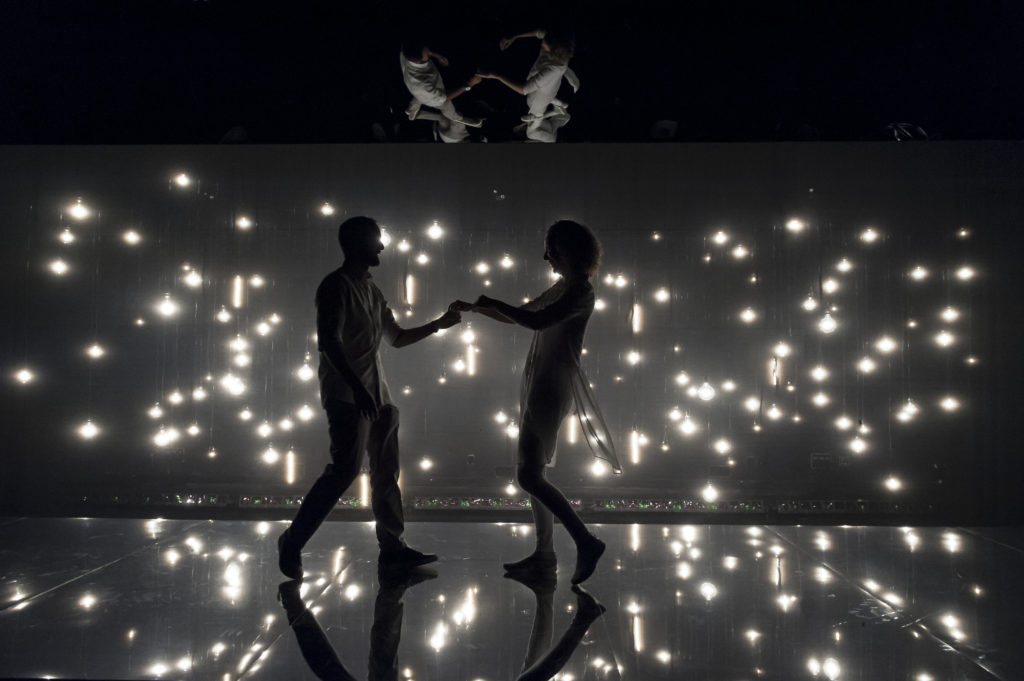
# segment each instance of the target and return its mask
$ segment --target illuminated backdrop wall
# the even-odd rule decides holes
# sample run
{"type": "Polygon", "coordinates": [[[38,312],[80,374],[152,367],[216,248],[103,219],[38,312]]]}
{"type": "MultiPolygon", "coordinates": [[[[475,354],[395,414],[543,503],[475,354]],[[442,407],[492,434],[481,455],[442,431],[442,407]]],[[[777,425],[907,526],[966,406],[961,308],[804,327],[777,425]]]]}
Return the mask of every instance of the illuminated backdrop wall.
{"type": "MultiPolygon", "coordinates": [[[[583,361],[626,469],[620,477],[594,465],[576,426],[565,424],[552,477],[575,495],[704,499],[887,499],[1006,514],[1022,470],[1010,441],[1011,379],[1021,368],[1011,340],[1020,309],[1012,232],[1021,224],[1021,146],[995,143],[880,144],[585,146],[70,147],[7,148],[0,151],[0,206],[3,224],[4,501],[15,508],[39,508],[50,500],[151,492],[302,494],[327,461],[326,423],[318,402],[313,294],[322,276],[341,263],[335,228],[348,215],[377,217],[390,240],[374,278],[404,326],[428,322],[456,297],[472,299],[481,292],[515,302],[537,294],[552,282],[541,244],[546,226],[563,217],[585,222],[606,248],[583,361]]],[[[412,494],[508,495],[518,413],[518,382],[531,333],[467,314],[462,326],[409,348],[384,350],[386,372],[402,414],[403,484],[412,494]]]]}

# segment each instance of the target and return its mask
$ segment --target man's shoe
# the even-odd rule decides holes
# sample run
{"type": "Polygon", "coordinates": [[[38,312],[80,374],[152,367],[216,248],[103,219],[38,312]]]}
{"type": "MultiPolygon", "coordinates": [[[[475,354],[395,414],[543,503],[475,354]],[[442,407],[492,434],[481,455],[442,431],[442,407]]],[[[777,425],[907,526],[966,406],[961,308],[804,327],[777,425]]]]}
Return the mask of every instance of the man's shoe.
{"type": "Polygon", "coordinates": [[[439,557],[435,554],[426,554],[406,546],[399,549],[385,550],[382,549],[379,554],[379,563],[385,566],[392,567],[398,567],[400,566],[411,567],[422,565],[436,561],[439,557]]]}
{"type": "Polygon", "coordinates": [[[378,567],[378,579],[381,589],[399,589],[404,590],[412,587],[424,581],[437,578],[439,573],[433,568],[421,566],[411,568],[399,567],[392,567],[381,563],[378,567]]]}
{"type": "Polygon", "coordinates": [[[605,606],[599,602],[591,595],[578,585],[574,585],[570,588],[577,595],[577,610],[574,619],[578,620],[591,622],[606,611],[605,606]]]}
{"type": "Polygon", "coordinates": [[[286,576],[294,580],[301,580],[303,576],[303,570],[300,551],[289,543],[289,531],[285,530],[278,538],[279,564],[280,571],[286,576]]]}
{"type": "Polygon", "coordinates": [[[518,561],[503,564],[504,569],[509,572],[517,573],[522,572],[534,572],[551,571],[556,569],[557,561],[555,552],[544,552],[536,551],[525,558],[518,561]]]}
{"type": "Polygon", "coordinates": [[[552,594],[555,590],[557,581],[555,568],[539,571],[510,571],[503,575],[504,578],[516,581],[531,589],[535,594],[542,595],[552,594]]]}
{"type": "Polygon", "coordinates": [[[468,117],[464,117],[460,120],[465,126],[475,128],[481,128],[485,119],[468,117]]]}
{"type": "Polygon", "coordinates": [[[597,563],[604,551],[606,547],[605,543],[596,537],[592,537],[577,547],[577,559],[575,571],[571,579],[571,584],[575,585],[581,583],[590,577],[596,568],[597,563]]]}
{"type": "Polygon", "coordinates": [[[284,608],[288,617],[289,625],[293,622],[306,611],[306,607],[301,598],[301,582],[293,580],[280,583],[277,598],[284,608]]]}

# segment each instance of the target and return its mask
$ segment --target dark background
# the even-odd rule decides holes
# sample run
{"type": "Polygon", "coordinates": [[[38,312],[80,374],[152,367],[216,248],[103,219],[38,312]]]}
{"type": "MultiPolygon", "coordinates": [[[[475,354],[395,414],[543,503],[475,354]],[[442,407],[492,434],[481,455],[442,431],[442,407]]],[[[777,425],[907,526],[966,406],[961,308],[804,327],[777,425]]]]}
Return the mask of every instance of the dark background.
{"type": "MultiPolygon", "coordinates": [[[[476,66],[495,69],[522,80],[536,54],[537,42],[524,40],[502,55],[496,48],[499,37],[560,21],[577,27],[577,53],[572,64],[584,84],[569,104],[573,119],[560,135],[562,141],[643,141],[660,136],[651,127],[658,120],[675,121],[675,133],[662,136],[679,141],[855,140],[893,138],[892,123],[917,125],[930,139],[1019,139],[1021,135],[1022,5],[1013,1],[891,2],[612,2],[284,3],[179,0],[175,1],[39,2],[5,4],[0,28],[0,144],[216,143],[224,140],[267,143],[429,140],[429,124],[402,122],[401,113],[409,99],[400,79],[397,53],[403,31],[411,26],[424,31],[452,64],[444,73],[450,89],[462,84],[476,66]]],[[[494,82],[486,82],[461,101],[465,108],[488,116],[487,139],[501,142],[525,107],[521,98],[494,82]]]]}

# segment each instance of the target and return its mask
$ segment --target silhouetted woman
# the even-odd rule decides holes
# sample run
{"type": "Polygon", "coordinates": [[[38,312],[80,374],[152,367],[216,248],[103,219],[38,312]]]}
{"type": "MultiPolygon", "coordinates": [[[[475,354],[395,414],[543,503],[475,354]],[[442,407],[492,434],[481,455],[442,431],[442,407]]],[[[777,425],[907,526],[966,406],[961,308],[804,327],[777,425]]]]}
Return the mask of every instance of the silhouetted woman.
{"type": "Polygon", "coordinates": [[[546,480],[545,467],[553,460],[559,426],[575,404],[576,410],[595,455],[609,462],[616,473],[622,471],[607,435],[598,431],[604,427],[580,365],[580,361],[586,327],[594,307],[595,295],[590,280],[600,261],[601,249],[599,241],[587,227],[573,221],[563,220],[552,225],[547,232],[544,257],[561,278],[539,297],[519,307],[482,295],[472,304],[457,300],[452,306],[453,310],[479,312],[499,321],[518,324],[535,331],[524,369],[521,390],[521,418],[518,447],[517,480],[522,489],[529,493],[536,527],[536,550],[524,559],[504,565],[509,572],[554,570],[556,562],[553,546],[553,515],[557,517],[573,538],[577,549],[576,568],[571,580],[574,585],[586,580],[593,572],[606,544],[590,533],[560,490],[546,480]]]}

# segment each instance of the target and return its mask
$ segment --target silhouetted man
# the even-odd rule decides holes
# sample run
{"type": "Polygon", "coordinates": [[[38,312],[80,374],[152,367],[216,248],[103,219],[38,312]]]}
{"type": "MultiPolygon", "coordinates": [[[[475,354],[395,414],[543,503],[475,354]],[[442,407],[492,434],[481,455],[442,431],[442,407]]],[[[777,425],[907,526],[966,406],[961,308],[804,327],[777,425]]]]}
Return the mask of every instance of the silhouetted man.
{"type": "Polygon", "coordinates": [[[302,578],[301,550],[360,472],[364,450],[369,452],[371,499],[382,566],[416,566],[434,561],[438,556],[417,551],[405,545],[402,503],[399,487],[398,410],[391,400],[378,349],[383,339],[396,348],[407,346],[462,321],[459,313],[450,311],[435,320],[416,328],[404,329],[398,325],[381,291],[372,281],[368,268],[380,265],[379,253],[383,250],[380,228],[373,219],[361,216],[348,219],[339,226],[338,240],[345,257],[343,265],[326,276],[316,292],[317,329],[321,401],[328,417],[331,461],[304,499],[292,525],[278,538],[279,566],[284,574],[294,579],[302,578]]]}

